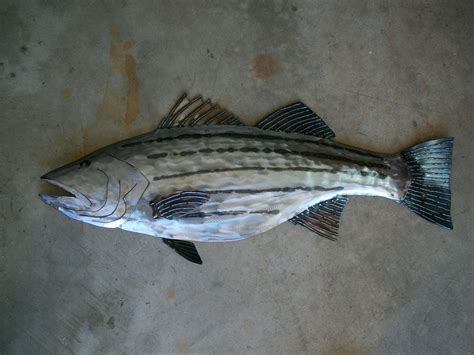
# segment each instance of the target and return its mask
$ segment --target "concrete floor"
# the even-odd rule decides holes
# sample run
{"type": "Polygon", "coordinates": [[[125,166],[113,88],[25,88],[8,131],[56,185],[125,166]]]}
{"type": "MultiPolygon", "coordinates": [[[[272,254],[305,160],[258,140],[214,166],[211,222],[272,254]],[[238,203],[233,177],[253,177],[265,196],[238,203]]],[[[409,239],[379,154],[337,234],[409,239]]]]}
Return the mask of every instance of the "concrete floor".
{"type": "Polygon", "coordinates": [[[474,5],[472,1],[171,1],[112,2],[0,1],[1,142],[0,241],[0,353],[199,352],[252,352],[285,353],[294,351],[336,353],[468,353],[474,350],[473,151],[473,91],[474,5]],[[428,138],[455,136],[452,189],[454,232],[430,224],[402,206],[383,199],[352,197],[343,217],[339,241],[332,242],[314,236],[310,231],[286,223],[263,235],[241,242],[197,245],[204,260],[202,267],[187,262],[157,239],[85,225],[68,219],[42,203],[36,194],[47,189],[38,176],[103,145],[153,129],[182,91],[210,97],[252,125],[265,113],[299,98],[323,117],[341,142],[384,152],[395,152],[428,138]]]}

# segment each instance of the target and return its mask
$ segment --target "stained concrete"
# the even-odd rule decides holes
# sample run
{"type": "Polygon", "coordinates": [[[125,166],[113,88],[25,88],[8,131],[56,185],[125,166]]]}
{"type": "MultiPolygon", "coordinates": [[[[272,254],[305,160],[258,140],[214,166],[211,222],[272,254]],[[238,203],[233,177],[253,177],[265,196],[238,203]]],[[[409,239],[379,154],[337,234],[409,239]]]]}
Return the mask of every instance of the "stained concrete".
{"type": "Polygon", "coordinates": [[[470,353],[474,348],[473,235],[473,85],[473,1],[161,1],[70,2],[56,1],[2,1],[0,5],[1,198],[0,215],[0,353],[23,353],[264,352],[389,353],[470,353]],[[333,243],[287,223],[260,236],[242,242],[197,245],[205,263],[198,267],[179,257],[158,239],[85,225],[69,220],[41,202],[36,194],[49,188],[37,179],[42,174],[99,147],[153,129],[179,95],[184,91],[212,98],[252,125],[268,111],[298,99],[315,109],[335,131],[338,141],[384,152],[395,152],[426,139],[449,135],[455,137],[452,187],[454,231],[448,231],[426,222],[402,206],[383,199],[352,197],[343,217],[339,241],[333,243]]]}

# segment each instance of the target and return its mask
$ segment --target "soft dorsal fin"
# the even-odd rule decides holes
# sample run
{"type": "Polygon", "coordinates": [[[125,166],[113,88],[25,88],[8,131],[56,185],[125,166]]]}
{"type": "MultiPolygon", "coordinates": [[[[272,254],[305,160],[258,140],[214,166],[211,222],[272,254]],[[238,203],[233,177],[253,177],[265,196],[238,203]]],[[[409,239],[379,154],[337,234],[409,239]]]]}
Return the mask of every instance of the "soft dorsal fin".
{"type": "Polygon", "coordinates": [[[259,128],[267,130],[282,131],[290,133],[297,133],[315,136],[323,138],[331,138],[336,137],[334,133],[326,124],[322,119],[304,104],[300,102],[298,102],[279,109],[266,117],[256,125],[259,128]]]}
{"type": "Polygon", "coordinates": [[[191,217],[199,217],[203,215],[199,211],[199,207],[208,201],[210,197],[208,194],[198,191],[182,191],[170,195],[164,198],[159,197],[150,202],[153,212],[153,219],[162,218],[171,219],[191,217]]]}
{"type": "Polygon", "coordinates": [[[243,125],[239,119],[231,113],[215,104],[212,103],[209,99],[205,100],[199,95],[193,98],[189,98],[186,93],[181,96],[165,118],[161,122],[158,128],[191,127],[201,125],[243,125]]]}
{"type": "Polygon", "coordinates": [[[165,244],[176,251],[180,255],[186,259],[194,263],[198,264],[202,264],[202,260],[195,246],[192,242],[180,240],[166,239],[162,239],[165,244]]]}
{"type": "Polygon", "coordinates": [[[292,218],[288,220],[294,224],[299,224],[321,236],[336,241],[338,232],[340,218],[347,203],[347,196],[338,196],[332,199],[324,201],[311,207],[292,218]]]}

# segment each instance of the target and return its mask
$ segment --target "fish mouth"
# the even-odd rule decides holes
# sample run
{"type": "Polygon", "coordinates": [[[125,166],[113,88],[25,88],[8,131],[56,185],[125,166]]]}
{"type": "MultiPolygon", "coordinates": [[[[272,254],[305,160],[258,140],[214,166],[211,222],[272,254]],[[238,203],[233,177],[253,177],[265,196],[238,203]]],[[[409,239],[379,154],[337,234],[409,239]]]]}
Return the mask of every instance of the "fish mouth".
{"type": "Polygon", "coordinates": [[[49,183],[50,184],[60,188],[65,192],[63,196],[56,196],[40,193],[39,196],[43,202],[53,207],[62,211],[72,211],[70,212],[78,211],[90,208],[92,204],[91,200],[82,193],[76,189],[72,187],[51,178],[47,176],[48,175],[43,175],[40,179],[49,183]]]}

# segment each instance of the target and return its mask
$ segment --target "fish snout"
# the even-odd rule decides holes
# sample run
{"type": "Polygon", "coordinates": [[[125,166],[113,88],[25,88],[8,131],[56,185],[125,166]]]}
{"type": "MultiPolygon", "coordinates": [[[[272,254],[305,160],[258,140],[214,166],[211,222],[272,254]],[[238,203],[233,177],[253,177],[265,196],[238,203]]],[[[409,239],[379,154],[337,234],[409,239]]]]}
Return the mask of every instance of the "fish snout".
{"type": "Polygon", "coordinates": [[[46,194],[44,193],[40,193],[39,196],[43,202],[57,209],[66,209],[72,211],[76,210],[80,210],[89,208],[92,204],[89,198],[75,188],[54,179],[53,176],[54,171],[41,176],[41,180],[42,180],[60,189],[53,195],[46,194]]]}
{"type": "Polygon", "coordinates": [[[54,172],[49,172],[45,174],[40,177],[41,180],[47,180],[51,179],[53,174],[52,173],[54,172]]]}

